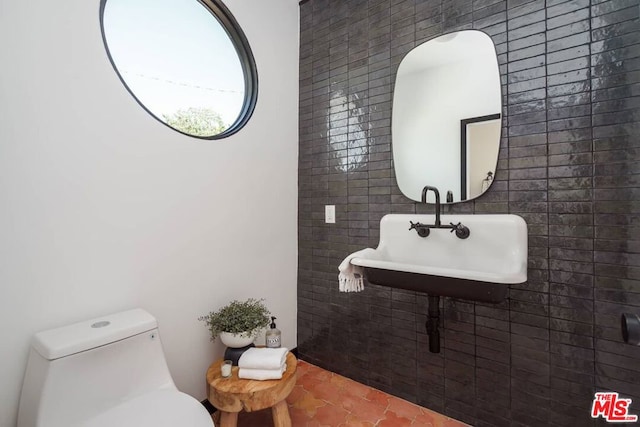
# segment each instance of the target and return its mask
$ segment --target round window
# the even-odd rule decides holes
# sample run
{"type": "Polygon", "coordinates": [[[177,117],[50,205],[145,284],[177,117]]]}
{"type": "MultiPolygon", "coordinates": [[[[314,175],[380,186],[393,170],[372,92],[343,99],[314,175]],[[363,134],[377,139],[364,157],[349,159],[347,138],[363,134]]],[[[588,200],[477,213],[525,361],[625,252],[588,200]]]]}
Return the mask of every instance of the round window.
{"type": "Polygon", "coordinates": [[[218,139],[235,133],[248,121],[254,109],[257,97],[257,72],[253,56],[245,36],[228,9],[218,0],[102,0],[100,13],[103,38],[107,52],[114,68],[126,88],[142,107],[159,121],[182,133],[203,139],[218,139]]]}

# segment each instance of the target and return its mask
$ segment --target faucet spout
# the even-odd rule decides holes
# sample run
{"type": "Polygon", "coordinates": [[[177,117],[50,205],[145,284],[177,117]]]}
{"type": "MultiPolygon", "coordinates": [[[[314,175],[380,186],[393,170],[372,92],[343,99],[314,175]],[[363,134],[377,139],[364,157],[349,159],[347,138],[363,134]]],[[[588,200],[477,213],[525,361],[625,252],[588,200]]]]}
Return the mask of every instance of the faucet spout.
{"type": "Polygon", "coordinates": [[[436,200],[435,207],[435,226],[440,228],[441,224],[441,206],[439,190],[435,187],[426,185],[422,191],[422,203],[427,203],[426,199],[428,191],[433,191],[435,195],[435,202],[436,200]]]}

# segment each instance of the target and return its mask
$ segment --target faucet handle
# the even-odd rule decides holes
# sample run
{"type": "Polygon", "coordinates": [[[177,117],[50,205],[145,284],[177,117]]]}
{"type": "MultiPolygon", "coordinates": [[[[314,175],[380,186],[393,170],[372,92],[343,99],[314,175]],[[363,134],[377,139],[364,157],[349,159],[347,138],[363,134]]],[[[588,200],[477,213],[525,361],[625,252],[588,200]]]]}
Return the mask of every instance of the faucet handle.
{"type": "Polygon", "coordinates": [[[461,239],[465,239],[469,237],[470,233],[470,232],[469,228],[465,226],[460,222],[458,224],[454,224],[450,221],[451,228],[450,232],[454,232],[455,231],[456,236],[461,239]]]}
{"type": "Polygon", "coordinates": [[[429,226],[426,225],[419,222],[414,223],[410,220],[410,226],[409,230],[415,229],[420,237],[426,237],[430,234],[430,230],[429,226]]]}

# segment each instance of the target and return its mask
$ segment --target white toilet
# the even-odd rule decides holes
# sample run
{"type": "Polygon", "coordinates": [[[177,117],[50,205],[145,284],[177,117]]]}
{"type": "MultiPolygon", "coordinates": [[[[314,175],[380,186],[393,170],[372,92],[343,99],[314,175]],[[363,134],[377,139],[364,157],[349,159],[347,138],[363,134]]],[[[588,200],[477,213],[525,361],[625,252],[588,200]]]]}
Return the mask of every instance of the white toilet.
{"type": "Polygon", "coordinates": [[[155,318],[141,308],[111,315],[36,334],[30,352],[20,401],[18,427],[210,427],[214,424],[207,411],[196,399],[177,390],[167,367],[155,318]]]}

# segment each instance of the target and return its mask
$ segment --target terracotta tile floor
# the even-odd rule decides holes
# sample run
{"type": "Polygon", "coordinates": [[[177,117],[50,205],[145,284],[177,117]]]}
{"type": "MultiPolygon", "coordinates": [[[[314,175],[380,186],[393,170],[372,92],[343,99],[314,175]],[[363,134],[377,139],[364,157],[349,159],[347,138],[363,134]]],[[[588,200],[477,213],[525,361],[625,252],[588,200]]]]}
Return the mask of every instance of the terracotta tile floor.
{"type": "MultiPolygon", "coordinates": [[[[298,361],[297,378],[296,386],[287,400],[293,427],[403,427],[407,426],[438,427],[460,427],[468,425],[357,382],[302,361],[298,361]]],[[[270,409],[251,413],[240,412],[238,427],[266,427],[273,426],[270,409]]]]}

